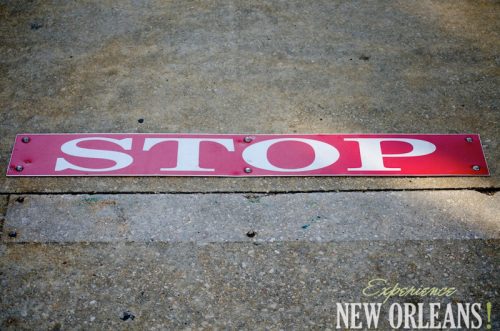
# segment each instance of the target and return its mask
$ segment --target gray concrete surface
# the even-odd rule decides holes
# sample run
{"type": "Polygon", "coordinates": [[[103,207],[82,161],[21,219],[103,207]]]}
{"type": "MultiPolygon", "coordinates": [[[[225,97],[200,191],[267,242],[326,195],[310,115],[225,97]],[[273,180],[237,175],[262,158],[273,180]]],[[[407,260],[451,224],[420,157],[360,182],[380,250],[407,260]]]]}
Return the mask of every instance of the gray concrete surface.
{"type": "MultiPolygon", "coordinates": [[[[499,305],[498,280],[498,241],[469,240],[449,241],[385,241],[312,243],[304,242],[280,242],[257,245],[250,243],[217,243],[202,245],[191,243],[166,244],[162,243],[55,244],[1,245],[0,267],[3,272],[0,289],[2,329],[22,330],[37,329],[136,330],[209,330],[213,329],[244,330],[335,330],[335,302],[372,302],[361,292],[372,278],[385,278],[391,285],[456,287],[457,291],[451,298],[405,298],[405,302],[491,302],[494,308],[499,305]],[[134,315],[135,319],[121,320],[127,311],[134,315]]],[[[386,319],[380,319],[379,330],[389,330],[386,319]]],[[[493,330],[500,328],[499,319],[493,319],[493,330]]],[[[401,302],[402,298],[392,298],[383,309],[393,302],[401,302]]]]}
{"type": "Polygon", "coordinates": [[[304,1],[226,1],[150,1],[100,1],[61,3],[0,1],[0,130],[2,134],[0,145],[0,192],[166,192],[299,191],[410,188],[499,187],[498,166],[499,88],[500,12],[496,1],[304,1]],[[15,134],[23,132],[184,132],[229,133],[478,133],[482,135],[492,178],[379,179],[343,178],[301,179],[281,178],[256,180],[147,178],[97,178],[20,179],[3,177],[15,134]]]}
{"type": "MultiPolygon", "coordinates": [[[[492,330],[499,330],[499,187],[500,13],[498,1],[479,0],[365,1],[239,1],[161,1],[157,0],[61,2],[0,0],[0,309],[0,330],[207,330],[216,329],[335,330],[335,303],[374,301],[361,294],[368,281],[378,277],[403,285],[457,287],[452,298],[419,297],[395,298],[393,302],[469,302],[492,303],[492,330]],[[492,176],[485,178],[372,178],[5,178],[5,170],[15,134],[25,132],[354,133],[480,133],[492,176]],[[245,233],[256,231],[251,239],[245,233]]],[[[379,329],[388,330],[385,318],[379,329]]]]}
{"type": "Polygon", "coordinates": [[[404,240],[457,239],[500,239],[500,194],[490,195],[466,191],[435,191],[431,192],[382,192],[324,193],[261,195],[220,194],[136,195],[49,195],[11,196],[5,223],[5,232],[17,231],[17,238],[4,237],[4,242],[118,242],[122,241],[143,242],[241,242],[308,241],[317,242],[371,240],[395,241],[404,240]]]}

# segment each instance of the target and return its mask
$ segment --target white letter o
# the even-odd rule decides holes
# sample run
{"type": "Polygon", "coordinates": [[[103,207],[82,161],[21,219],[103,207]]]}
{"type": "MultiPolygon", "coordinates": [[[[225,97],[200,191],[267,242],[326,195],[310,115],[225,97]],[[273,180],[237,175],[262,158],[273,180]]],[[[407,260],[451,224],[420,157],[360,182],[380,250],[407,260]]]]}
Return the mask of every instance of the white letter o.
{"type": "Polygon", "coordinates": [[[340,154],[336,148],[329,144],[317,140],[298,138],[283,138],[279,139],[272,139],[256,143],[245,149],[242,155],[243,159],[250,165],[254,167],[266,170],[280,172],[300,172],[316,170],[329,166],[337,161],[340,156],[340,154]],[[309,165],[305,167],[292,169],[282,168],[277,167],[271,164],[268,159],[267,154],[269,148],[276,143],[284,142],[287,141],[302,142],[313,148],[315,155],[313,162],[309,165]]]}

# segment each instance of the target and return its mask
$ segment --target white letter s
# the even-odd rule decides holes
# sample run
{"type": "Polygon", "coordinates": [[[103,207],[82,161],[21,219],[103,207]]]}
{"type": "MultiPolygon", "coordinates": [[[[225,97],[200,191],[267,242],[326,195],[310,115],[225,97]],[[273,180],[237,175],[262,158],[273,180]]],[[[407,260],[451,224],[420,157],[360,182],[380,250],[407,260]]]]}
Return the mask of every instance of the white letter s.
{"type": "Polygon", "coordinates": [[[128,166],[133,162],[133,158],[129,155],[125,153],[113,151],[83,148],[76,145],[81,142],[86,141],[104,141],[113,143],[118,145],[125,150],[131,150],[132,144],[132,138],[116,139],[101,137],[90,137],[86,138],[75,139],[64,143],[61,147],[61,151],[68,155],[79,157],[101,159],[109,160],[115,162],[114,166],[106,168],[86,168],[75,165],[62,158],[57,159],[55,167],[55,171],[62,171],[68,169],[90,172],[112,171],[122,169],[128,166]]]}

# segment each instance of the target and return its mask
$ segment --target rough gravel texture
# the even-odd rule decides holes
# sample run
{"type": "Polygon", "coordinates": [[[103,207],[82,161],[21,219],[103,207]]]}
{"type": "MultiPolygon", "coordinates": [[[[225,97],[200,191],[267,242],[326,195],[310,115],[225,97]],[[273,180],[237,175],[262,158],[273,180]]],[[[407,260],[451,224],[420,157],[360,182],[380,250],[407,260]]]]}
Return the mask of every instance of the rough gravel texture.
{"type": "MultiPolygon", "coordinates": [[[[103,244],[10,244],[1,246],[0,267],[4,274],[0,279],[0,315],[2,329],[101,329],[169,330],[176,329],[206,330],[215,328],[252,330],[259,329],[334,330],[336,325],[336,302],[383,302],[383,298],[365,297],[362,292],[368,281],[377,278],[387,279],[388,284],[404,286],[455,287],[458,291],[450,297],[418,297],[392,298],[382,306],[386,314],[389,305],[394,302],[481,302],[490,301],[495,308],[499,303],[498,241],[469,240],[465,241],[438,241],[360,242],[333,242],[327,243],[291,242],[269,243],[258,245],[252,243],[176,244],[153,243],[103,244]],[[123,321],[124,312],[130,312],[136,318],[123,321]]],[[[379,330],[389,330],[386,318],[380,318],[379,330]]],[[[492,330],[500,328],[497,317],[492,330]]]]}

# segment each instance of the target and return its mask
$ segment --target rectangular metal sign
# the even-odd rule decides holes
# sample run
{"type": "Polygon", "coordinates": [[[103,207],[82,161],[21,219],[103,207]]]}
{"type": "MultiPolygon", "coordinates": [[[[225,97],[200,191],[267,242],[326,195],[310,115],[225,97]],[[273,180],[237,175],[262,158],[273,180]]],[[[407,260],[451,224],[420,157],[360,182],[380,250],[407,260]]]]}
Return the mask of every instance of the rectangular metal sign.
{"type": "Polygon", "coordinates": [[[234,177],[253,176],[485,176],[489,174],[479,135],[475,134],[312,134],[252,135],[230,134],[91,134],[21,134],[17,135],[7,172],[8,176],[226,176],[234,177]]]}

